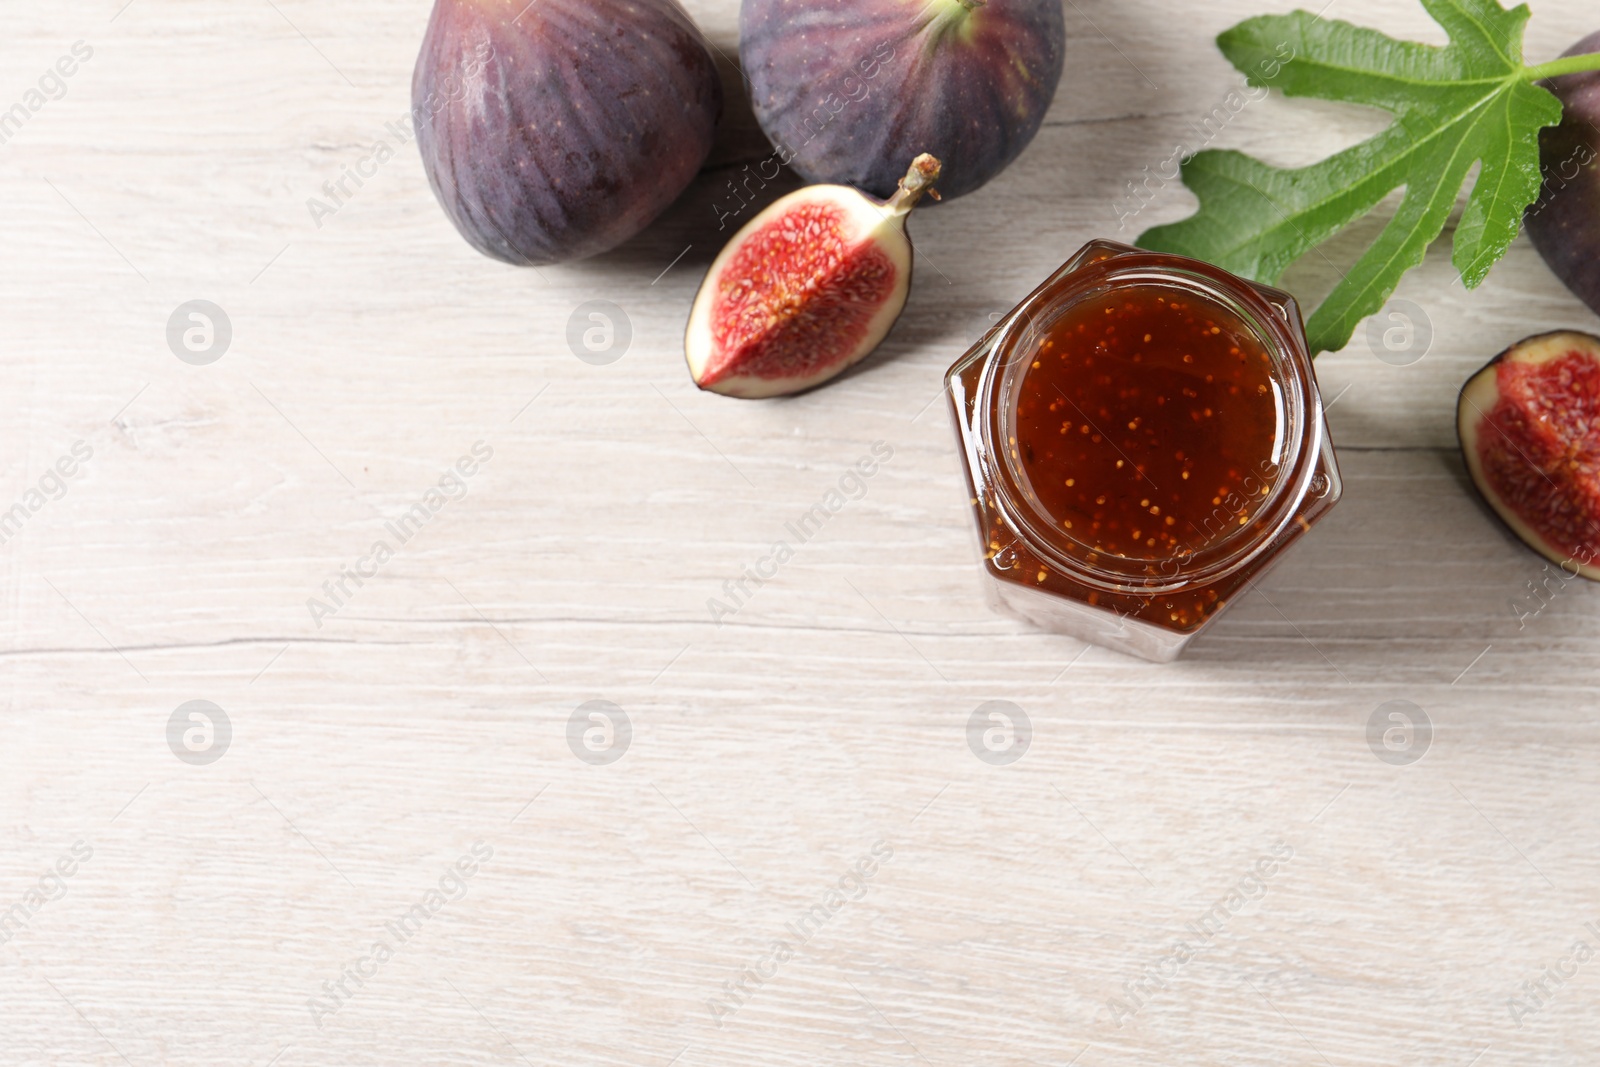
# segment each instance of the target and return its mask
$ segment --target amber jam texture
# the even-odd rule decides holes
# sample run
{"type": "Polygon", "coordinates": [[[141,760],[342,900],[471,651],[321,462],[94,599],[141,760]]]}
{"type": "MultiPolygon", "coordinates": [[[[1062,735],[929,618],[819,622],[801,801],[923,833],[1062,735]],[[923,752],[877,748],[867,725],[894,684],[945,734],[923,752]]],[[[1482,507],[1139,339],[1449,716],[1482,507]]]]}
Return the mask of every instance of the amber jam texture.
{"type": "Polygon", "coordinates": [[[1098,241],[1090,243],[1009,314],[948,371],[948,386],[988,575],[999,606],[1048,628],[1158,661],[1172,658],[1338,500],[1341,487],[1297,305],[1282,291],[1250,283],[1206,263],[1098,241]]]}

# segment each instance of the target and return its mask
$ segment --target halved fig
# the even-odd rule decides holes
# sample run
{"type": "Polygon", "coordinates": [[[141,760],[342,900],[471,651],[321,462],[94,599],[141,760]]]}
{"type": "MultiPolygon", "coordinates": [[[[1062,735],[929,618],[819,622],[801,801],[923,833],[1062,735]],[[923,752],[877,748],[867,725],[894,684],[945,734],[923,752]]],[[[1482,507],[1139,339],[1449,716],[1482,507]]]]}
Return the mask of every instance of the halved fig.
{"type": "Polygon", "coordinates": [[[842,184],[805,187],[773,203],[738,232],[714,261],[695,299],[686,332],[685,349],[690,371],[699,388],[737,397],[762,398],[798,393],[827,381],[875,350],[900,316],[908,296],[912,270],[912,247],[906,231],[906,216],[939,177],[940,161],[927,154],[917,156],[895,194],[883,202],[842,184]]]}
{"type": "Polygon", "coordinates": [[[1569,573],[1600,581],[1600,336],[1564,330],[1527,338],[1508,348],[1467,381],[1458,400],[1457,427],[1466,466],[1477,489],[1519,539],[1569,573]]]}

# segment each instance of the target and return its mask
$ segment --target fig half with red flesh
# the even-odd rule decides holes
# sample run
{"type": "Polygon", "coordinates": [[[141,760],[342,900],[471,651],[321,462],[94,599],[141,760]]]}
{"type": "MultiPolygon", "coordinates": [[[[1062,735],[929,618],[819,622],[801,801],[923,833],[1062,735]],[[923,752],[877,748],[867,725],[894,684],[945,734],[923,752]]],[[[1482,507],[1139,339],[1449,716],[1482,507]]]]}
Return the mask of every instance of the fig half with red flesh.
{"type": "Polygon", "coordinates": [[[906,216],[939,177],[940,161],[925,153],[915,159],[897,191],[885,202],[843,185],[812,185],[783,197],[755,217],[735,235],[713,263],[694,302],[684,341],[690,372],[700,388],[736,397],[765,398],[802,392],[829,380],[876,350],[905,307],[912,274],[912,247],[906,231],[906,216]]]}
{"type": "Polygon", "coordinates": [[[1520,539],[1571,574],[1600,581],[1600,336],[1565,330],[1527,338],[1503,352],[1472,377],[1462,389],[1458,402],[1458,433],[1468,472],[1481,494],[1520,539]]]}

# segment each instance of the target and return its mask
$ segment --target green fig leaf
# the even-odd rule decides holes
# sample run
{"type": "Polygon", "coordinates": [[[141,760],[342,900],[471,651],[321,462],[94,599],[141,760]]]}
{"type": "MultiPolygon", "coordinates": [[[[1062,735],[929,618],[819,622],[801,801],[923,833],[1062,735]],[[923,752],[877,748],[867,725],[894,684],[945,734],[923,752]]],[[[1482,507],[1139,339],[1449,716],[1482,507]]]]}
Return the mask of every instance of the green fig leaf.
{"type": "Polygon", "coordinates": [[[1566,61],[1531,68],[1522,63],[1522,39],[1529,12],[1525,5],[1506,11],[1496,0],[1421,0],[1450,38],[1445,48],[1398,40],[1378,32],[1303,12],[1249,19],[1218,37],[1220,50],[1254,85],[1276,88],[1287,94],[1380,107],[1395,118],[1381,134],[1308,167],[1277,168],[1235,151],[1204,150],[1184,162],[1181,178],[1200,200],[1200,211],[1183,221],[1146,230],[1137,243],[1148,249],[1201,258],[1257,281],[1272,284],[1300,257],[1370,211],[1395,189],[1406,189],[1393,218],[1311,316],[1306,326],[1313,353],[1344,348],[1361,320],[1381,309],[1406,271],[1417,265],[1444,228],[1474,164],[1479,170],[1453,242],[1453,261],[1466,287],[1475,289],[1517,235],[1524,211],[1540,188],[1539,131],[1561,121],[1560,101],[1533,80],[1582,65],[1566,61]]]}

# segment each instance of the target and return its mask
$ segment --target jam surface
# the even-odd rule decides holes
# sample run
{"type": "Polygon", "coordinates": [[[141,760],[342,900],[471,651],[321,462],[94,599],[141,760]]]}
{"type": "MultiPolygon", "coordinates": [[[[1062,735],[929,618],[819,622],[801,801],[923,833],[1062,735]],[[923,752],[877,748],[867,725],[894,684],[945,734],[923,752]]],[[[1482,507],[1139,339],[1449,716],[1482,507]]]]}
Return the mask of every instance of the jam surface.
{"type": "Polygon", "coordinates": [[[1052,322],[1039,341],[1019,385],[1012,448],[1041,511],[1090,557],[1106,555],[1171,564],[1211,547],[1247,525],[1268,496],[1278,471],[1282,408],[1270,355],[1241,316],[1214,299],[1184,287],[1143,282],[1114,288],[1076,303],[1052,322]]]}

